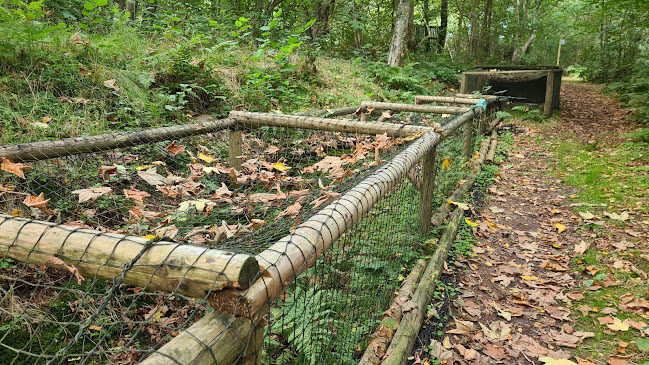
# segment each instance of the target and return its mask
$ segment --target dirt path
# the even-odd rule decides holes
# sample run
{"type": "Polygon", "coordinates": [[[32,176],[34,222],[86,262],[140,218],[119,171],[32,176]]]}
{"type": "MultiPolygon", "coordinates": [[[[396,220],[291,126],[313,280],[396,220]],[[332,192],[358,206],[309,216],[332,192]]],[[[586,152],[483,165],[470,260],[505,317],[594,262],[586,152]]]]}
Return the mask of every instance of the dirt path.
{"type": "MultiPolygon", "coordinates": [[[[593,267],[577,272],[575,258],[589,246],[604,250],[616,251],[615,243],[631,241],[639,242],[649,237],[643,225],[612,230],[605,240],[597,240],[589,229],[584,229],[584,218],[574,212],[578,190],[563,185],[561,180],[549,173],[549,165],[556,158],[549,141],[545,148],[543,142],[574,133],[573,138],[587,144],[613,145],[622,141],[621,132],[631,131],[634,125],[625,118],[631,113],[600,93],[600,87],[583,84],[565,84],[562,90],[562,117],[558,124],[548,130],[526,122],[516,126],[515,144],[509,153],[509,161],[502,164],[479,218],[479,225],[473,229],[479,243],[473,248],[475,256],[462,262],[470,268],[460,284],[461,293],[455,303],[455,323],[451,322],[443,342],[434,343],[430,352],[445,364],[459,363],[480,364],[540,364],[542,358],[569,359],[580,364],[595,364],[589,360],[575,358],[573,352],[586,343],[597,353],[597,342],[585,340],[596,335],[597,331],[577,324],[578,317],[601,309],[584,308],[586,314],[576,313],[577,304],[584,299],[587,290],[596,290],[611,283],[605,277],[600,284],[585,289],[582,283],[598,270],[593,267]],[[629,236],[628,229],[635,233],[636,237],[629,236]]],[[[639,357],[628,356],[624,344],[606,361],[596,363],[631,364],[639,357]]],[[[615,314],[619,307],[604,309],[604,314],[615,314]]],[[[644,322],[629,322],[642,331],[644,322]]],[[[593,315],[592,322],[599,318],[593,315]]],[[[580,356],[589,351],[580,351],[580,356]]],[[[638,216],[634,221],[644,219],[638,216]]]]}

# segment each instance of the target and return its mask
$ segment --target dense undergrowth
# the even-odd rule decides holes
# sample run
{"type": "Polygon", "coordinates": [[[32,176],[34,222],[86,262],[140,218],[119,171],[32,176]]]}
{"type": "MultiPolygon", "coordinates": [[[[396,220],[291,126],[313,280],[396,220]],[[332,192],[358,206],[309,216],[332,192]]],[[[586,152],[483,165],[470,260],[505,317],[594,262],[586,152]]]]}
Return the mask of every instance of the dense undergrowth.
{"type": "Polygon", "coordinates": [[[382,56],[359,53],[343,58],[332,58],[305,35],[312,22],[292,24],[278,11],[264,20],[265,24],[241,17],[220,15],[219,23],[204,16],[181,17],[160,15],[146,22],[127,22],[121,13],[109,13],[97,6],[84,22],[66,22],[48,17],[47,9],[35,5],[31,15],[16,17],[21,8],[0,13],[0,32],[8,35],[0,40],[0,119],[2,123],[1,144],[86,135],[118,130],[133,130],[147,127],[191,122],[198,115],[224,116],[232,109],[291,112],[354,105],[363,100],[411,101],[414,94],[438,94],[448,85],[456,85],[459,69],[445,56],[414,58],[406,67],[391,67],[379,60],[382,56]],[[92,19],[104,20],[95,24],[92,19]]]}

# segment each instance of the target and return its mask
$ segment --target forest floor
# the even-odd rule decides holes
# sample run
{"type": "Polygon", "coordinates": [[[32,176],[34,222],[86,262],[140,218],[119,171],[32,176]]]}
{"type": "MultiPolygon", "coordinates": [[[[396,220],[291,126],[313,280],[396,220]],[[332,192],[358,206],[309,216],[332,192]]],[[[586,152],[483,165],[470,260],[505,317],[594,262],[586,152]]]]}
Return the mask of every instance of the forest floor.
{"type": "Polygon", "coordinates": [[[428,352],[445,365],[457,360],[472,364],[649,364],[649,198],[649,149],[647,143],[634,141],[631,133],[638,127],[627,117],[632,113],[603,94],[599,86],[570,82],[562,85],[562,115],[540,122],[514,120],[514,145],[506,162],[502,164],[478,220],[481,224],[473,229],[478,242],[473,248],[474,256],[463,261],[468,268],[460,284],[460,293],[455,301],[455,316],[442,342],[433,341],[428,352]]]}

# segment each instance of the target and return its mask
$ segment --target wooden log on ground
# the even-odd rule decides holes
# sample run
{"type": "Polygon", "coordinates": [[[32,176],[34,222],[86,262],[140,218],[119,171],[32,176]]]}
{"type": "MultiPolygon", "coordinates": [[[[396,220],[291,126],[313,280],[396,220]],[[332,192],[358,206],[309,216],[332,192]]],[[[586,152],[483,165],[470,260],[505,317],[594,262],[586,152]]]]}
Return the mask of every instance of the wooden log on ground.
{"type": "Polygon", "coordinates": [[[236,317],[227,313],[214,311],[207,314],[201,319],[140,363],[146,365],[199,364],[232,364],[239,358],[240,354],[246,351],[250,346],[250,341],[254,339],[256,332],[253,328],[253,321],[247,318],[236,317]]]}
{"type": "Polygon", "coordinates": [[[471,105],[476,104],[476,98],[463,98],[452,96],[434,96],[420,95],[415,97],[415,104],[424,104],[437,102],[438,103],[466,104],[471,105]]]}
{"type": "Polygon", "coordinates": [[[502,120],[502,118],[500,117],[496,117],[490,124],[488,127],[487,132],[487,133],[491,133],[498,125],[502,120]]]}
{"type": "Polygon", "coordinates": [[[497,137],[497,133],[493,132],[490,147],[488,153],[487,153],[485,161],[493,162],[495,155],[498,140],[497,137]]]}
{"type": "Polygon", "coordinates": [[[384,313],[379,327],[370,337],[370,341],[358,365],[377,365],[381,363],[381,359],[385,355],[386,351],[403,316],[404,310],[404,306],[410,299],[415,291],[415,286],[419,281],[421,274],[426,268],[426,261],[419,259],[408,276],[403,282],[401,287],[391,305],[389,309],[384,313]]]}
{"type": "Polygon", "coordinates": [[[228,128],[235,124],[234,119],[222,119],[205,121],[198,123],[156,128],[133,132],[129,132],[106,134],[85,137],[67,138],[58,140],[35,142],[20,144],[0,146],[0,156],[5,156],[14,162],[23,161],[34,161],[85,153],[91,153],[132,146],[204,134],[228,128]]]}
{"type": "Polygon", "coordinates": [[[436,212],[432,215],[431,222],[432,226],[435,227],[441,225],[453,208],[453,205],[448,203],[448,200],[455,201],[459,201],[468,191],[475,181],[486,156],[491,143],[490,144],[490,139],[486,139],[481,143],[479,151],[480,151],[478,159],[473,162],[473,172],[467,177],[463,183],[459,185],[449,197],[450,198],[444,200],[436,212]]]}
{"type": "Polygon", "coordinates": [[[437,286],[437,280],[444,269],[444,263],[451,248],[453,247],[460,224],[464,215],[464,211],[458,207],[453,213],[434,253],[430,260],[424,273],[410,302],[413,309],[405,313],[393,338],[381,364],[384,365],[405,365],[412,349],[416,336],[420,329],[427,311],[427,306],[431,301],[437,286]]]}
{"type": "Polygon", "coordinates": [[[375,135],[384,133],[392,137],[406,137],[432,130],[433,127],[407,125],[388,123],[370,122],[311,117],[264,113],[259,113],[236,111],[232,111],[229,116],[238,122],[247,125],[264,125],[284,127],[300,128],[321,130],[375,135]]]}
{"type": "MultiPolygon", "coordinates": [[[[211,293],[208,300],[212,307],[242,316],[255,316],[271,300],[280,295],[285,287],[294,281],[296,277],[314,264],[319,256],[328,249],[344,233],[369,212],[376,203],[390,192],[423,156],[441,141],[442,137],[433,131],[429,131],[413,142],[405,149],[373,174],[361,182],[345,194],[306,221],[297,226],[294,231],[258,255],[257,259],[264,274],[247,291],[227,290],[211,293]]],[[[450,135],[467,121],[482,113],[483,108],[477,107],[456,117],[442,127],[442,135],[450,135]]]]}
{"type": "Polygon", "coordinates": [[[0,256],[39,266],[51,266],[65,271],[65,267],[53,264],[52,255],[61,260],[66,264],[75,266],[82,276],[110,281],[122,274],[124,264],[129,263],[138,255],[143,252],[138,261],[128,270],[124,281],[125,285],[141,287],[148,291],[161,291],[167,293],[176,293],[199,299],[205,298],[211,291],[232,287],[246,289],[259,274],[259,267],[255,258],[244,254],[239,254],[203,247],[161,241],[149,244],[150,240],[142,238],[77,228],[21,218],[0,214],[0,256]]]}
{"type": "Polygon", "coordinates": [[[393,103],[373,102],[367,102],[365,101],[361,103],[362,107],[372,108],[384,110],[389,110],[407,112],[429,113],[444,114],[460,114],[470,109],[466,107],[437,106],[393,103]]]}

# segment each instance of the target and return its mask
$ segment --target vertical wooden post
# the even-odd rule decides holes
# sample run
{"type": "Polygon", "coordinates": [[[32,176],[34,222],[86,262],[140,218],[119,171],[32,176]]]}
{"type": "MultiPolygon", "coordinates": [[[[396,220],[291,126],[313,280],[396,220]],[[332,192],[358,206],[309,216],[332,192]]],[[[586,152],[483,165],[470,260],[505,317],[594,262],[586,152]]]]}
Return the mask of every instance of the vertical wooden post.
{"type": "Polygon", "coordinates": [[[230,130],[228,135],[229,145],[229,161],[230,167],[234,168],[237,170],[241,170],[243,159],[241,156],[243,155],[242,146],[242,132],[238,130],[230,130]]]}
{"type": "Polygon", "coordinates": [[[552,117],[553,107],[553,97],[554,77],[554,73],[551,69],[547,75],[546,88],[544,106],[544,116],[548,117],[552,117]]]}
{"type": "Polygon", "coordinates": [[[437,147],[434,147],[426,154],[422,160],[422,180],[420,192],[419,211],[419,234],[426,234],[429,230],[431,226],[432,207],[432,203],[434,191],[436,170],[436,156],[437,147]]]}
{"type": "Polygon", "coordinates": [[[368,115],[371,113],[364,113],[362,112],[360,116],[360,120],[363,121],[367,121],[368,119],[368,115]]]}
{"type": "Polygon", "coordinates": [[[485,133],[485,121],[484,116],[486,112],[486,109],[476,121],[477,125],[477,132],[479,136],[483,136],[485,133]]]}
{"type": "Polygon", "coordinates": [[[473,131],[473,120],[469,120],[464,124],[463,137],[463,154],[467,160],[471,159],[473,152],[473,143],[472,139],[473,131]]]}
{"type": "Polygon", "coordinates": [[[249,343],[248,343],[246,355],[240,362],[241,365],[262,365],[263,349],[265,331],[267,326],[267,320],[263,318],[258,321],[258,322],[252,331],[249,343]]]}
{"type": "Polygon", "coordinates": [[[460,93],[463,94],[467,93],[468,85],[467,86],[468,80],[468,75],[465,73],[463,73],[462,76],[460,88],[460,93]]]}

